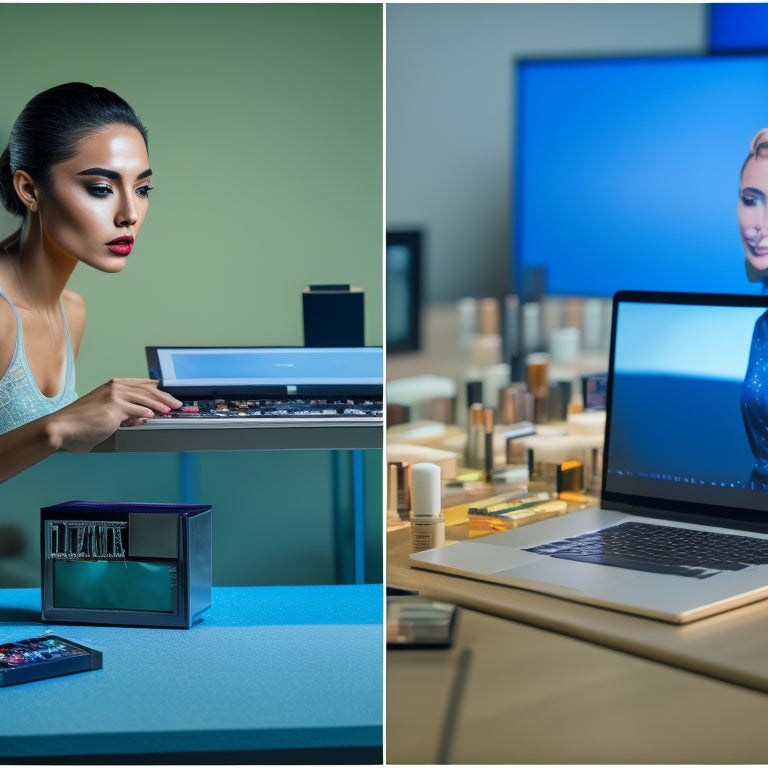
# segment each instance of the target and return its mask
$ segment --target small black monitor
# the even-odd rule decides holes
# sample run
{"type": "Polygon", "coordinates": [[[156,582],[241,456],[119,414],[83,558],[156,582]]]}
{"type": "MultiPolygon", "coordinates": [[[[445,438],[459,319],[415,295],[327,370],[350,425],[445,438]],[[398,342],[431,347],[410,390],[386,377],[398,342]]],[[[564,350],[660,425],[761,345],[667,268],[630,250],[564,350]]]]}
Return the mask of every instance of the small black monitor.
{"type": "Polygon", "coordinates": [[[421,342],[421,278],[423,266],[423,249],[424,239],[422,230],[413,229],[400,231],[386,231],[386,344],[388,353],[406,352],[419,350],[421,342]]]}

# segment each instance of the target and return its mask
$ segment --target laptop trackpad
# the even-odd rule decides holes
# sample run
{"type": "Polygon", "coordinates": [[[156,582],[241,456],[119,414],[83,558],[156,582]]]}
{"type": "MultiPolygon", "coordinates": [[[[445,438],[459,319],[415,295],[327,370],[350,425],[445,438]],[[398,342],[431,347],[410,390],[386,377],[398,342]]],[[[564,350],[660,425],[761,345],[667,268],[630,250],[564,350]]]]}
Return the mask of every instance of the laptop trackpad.
{"type": "Polygon", "coordinates": [[[508,578],[516,581],[523,580],[543,584],[553,585],[568,590],[594,592],[597,587],[605,588],[629,580],[639,578],[637,573],[627,569],[601,565],[568,561],[550,557],[542,557],[536,562],[497,572],[496,577],[508,578]]]}

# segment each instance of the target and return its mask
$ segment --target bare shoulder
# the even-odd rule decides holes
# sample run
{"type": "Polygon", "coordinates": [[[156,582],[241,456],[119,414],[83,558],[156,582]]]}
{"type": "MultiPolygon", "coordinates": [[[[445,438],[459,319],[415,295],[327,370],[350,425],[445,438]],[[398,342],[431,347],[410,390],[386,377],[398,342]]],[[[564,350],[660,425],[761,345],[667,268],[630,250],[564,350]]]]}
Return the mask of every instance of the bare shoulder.
{"type": "Polygon", "coordinates": [[[72,343],[74,352],[76,356],[78,355],[86,323],[86,310],[85,303],[81,295],[69,289],[65,289],[62,294],[62,300],[72,343]]]}

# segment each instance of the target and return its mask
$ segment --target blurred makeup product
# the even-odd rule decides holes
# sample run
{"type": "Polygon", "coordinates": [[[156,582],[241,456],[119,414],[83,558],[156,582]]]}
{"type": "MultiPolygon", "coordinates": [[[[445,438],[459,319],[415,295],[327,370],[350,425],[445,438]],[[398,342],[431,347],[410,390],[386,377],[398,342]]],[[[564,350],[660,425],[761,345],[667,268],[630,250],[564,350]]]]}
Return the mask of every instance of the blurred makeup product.
{"type": "Polygon", "coordinates": [[[575,364],[578,360],[581,349],[581,333],[578,327],[563,327],[554,329],[550,334],[549,349],[552,361],[554,363],[569,365],[575,364]]]}
{"type": "Polygon", "coordinates": [[[458,300],[456,306],[458,318],[458,346],[461,351],[469,351],[473,340],[478,330],[478,315],[477,300],[470,297],[465,297],[458,300]]]}
{"type": "Polygon", "coordinates": [[[444,488],[450,490],[473,491],[488,488],[488,483],[481,479],[460,481],[458,480],[450,481],[444,484],[444,488]]]}
{"type": "Polygon", "coordinates": [[[555,483],[558,497],[564,501],[570,501],[582,503],[587,501],[587,497],[584,494],[584,465],[579,461],[572,460],[563,462],[557,466],[555,483]]]}
{"type": "Polygon", "coordinates": [[[598,492],[602,485],[602,471],[603,451],[606,417],[606,411],[602,411],[585,411],[581,413],[571,413],[568,417],[568,428],[573,440],[579,440],[583,449],[580,455],[581,460],[584,465],[584,488],[591,493],[598,492]]]}
{"type": "Polygon", "coordinates": [[[395,464],[391,462],[387,464],[387,479],[386,502],[386,510],[387,518],[391,518],[398,517],[398,497],[397,470],[395,464]]]}
{"type": "Polygon", "coordinates": [[[582,378],[578,375],[571,381],[571,391],[570,398],[567,409],[567,413],[568,417],[576,414],[581,413],[585,410],[584,405],[582,378]]]}
{"type": "Polygon", "coordinates": [[[493,470],[491,480],[492,486],[515,485],[527,485],[528,479],[528,471],[527,464],[520,463],[518,464],[493,470]]]}
{"type": "Polygon", "coordinates": [[[519,494],[506,494],[479,501],[471,505],[468,510],[470,515],[490,515],[528,507],[553,499],[550,494],[543,492],[534,493],[524,492],[519,494]]]}
{"type": "Polygon", "coordinates": [[[482,471],[471,469],[465,469],[457,473],[455,480],[458,483],[466,484],[478,481],[482,481],[483,475],[482,471]]]}
{"type": "Polygon", "coordinates": [[[469,517],[469,537],[473,538],[482,535],[517,527],[541,520],[565,514],[568,510],[566,500],[543,500],[545,501],[525,503],[491,512],[481,512],[470,510],[469,517]]]}
{"type": "Polygon", "coordinates": [[[570,414],[567,420],[568,424],[568,431],[570,435],[589,435],[596,436],[600,438],[604,436],[606,420],[606,411],[584,411],[584,412],[570,414]]]}
{"type": "Polygon", "coordinates": [[[387,440],[386,450],[387,462],[403,461],[412,464],[428,462],[439,466],[443,479],[450,480],[455,479],[459,471],[460,455],[455,451],[404,442],[400,443],[387,440]]]}
{"type": "Polygon", "coordinates": [[[564,300],[563,317],[562,327],[572,327],[581,328],[583,311],[584,300],[580,298],[570,298],[564,300]]]}
{"type": "Polygon", "coordinates": [[[544,350],[541,310],[540,304],[534,301],[530,301],[522,305],[521,318],[521,331],[522,347],[521,351],[524,355],[533,352],[539,352],[544,350]]]}
{"type": "Polygon", "coordinates": [[[523,382],[514,382],[499,393],[499,401],[500,421],[505,424],[513,424],[524,421],[533,421],[535,399],[533,393],[528,392],[527,385],[523,382]]]}
{"type": "Polygon", "coordinates": [[[533,353],[528,355],[526,360],[528,389],[535,397],[534,410],[534,423],[544,423],[547,419],[547,400],[549,389],[549,356],[545,353],[533,353]]]}
{"type": "Polygon", "coordinates": [[[557,422],[566,420],[568,413],[568,407],[571,400],[571,381],[555,381],[549,383],[547,403],[547,420],[557,422]]]}
{"type": "Polygon", "coordinates": [[[466,402],[468,407],[476,403],[483,403],[483,381],[481,380],[474,379],[466,381],[466,402]]]}
{"type": "Polygon", "coordinates": [[[482,368],[500,363],[502,354],[501,343],[501,338],[499,334],[488,334],[484,335],[476,335],[471,342],[470,357],[470,365],[474,367],[482,368]]]}
{"type": "Polygon", "coordinates": [[[557,481],[557,467],[575,460],[584,466],[581,472],[585,489],[591,493],[599,489],[602,482],[602,468],[603,436],[594,434],[569,434],[560,436],[548,435],[544,437],[537,435],[524,439],[528,462],[530,477],[533,482],[543,482],[554,486],[557,481]]]}
{"type": "Polygon", "coordinates": [[[388,462],[387,512],[392,516],[396,516],[402,520],[409,520],[411,504],[411,475],[412,465],[407,462],[388,462]]]}
{"type": "Polygon", "coordinates": [[[470,406],[469,413],[469,425],[467,435],[465,458],[465,463],[468,468],[473,469],[484,469],[485,465],[484,454],[485,456],[485,432],[483,422],[483,408],[481,403],[474,403],[470,406]]]}
{"type": "Polygon", "coordinates": [[[436,601],[417,595],[387,595],[386,605],[387,627],[387,649],[408,648],[449,648],[453,643],[453,637],[459,608],[455,604],[436,601]]]}
{"type": "Polygon", "coordinates": [[[535,434],[535,426],[532,422],[524,421],[514,425],[510,425],[513,429],[508,430],[505,434],[506,450],[505,456],[507,465],[512,465],[527,464],[527,454],[524,439],[529,436],[535,434]]]}
{"type": "Polygon", "coordinates": [[[511,366],[511,379],[515,381],[523,378],[523,360],[521,355],[520,300],[517,295],[509,295],[504,298],[503,323],[503,359],[511,366]]]}
{"type": "Polygon", "coordinates": [[[499,334],[500,330],[499,305],[498,300],[494,298],[483,298],[478,303],[478,317],[479,333],[482,335],[499,334]]]}
{"type": "Polygon", "coordinates": [[[469,309],[460,309],[460,347],[468,352],[468,362],[471,367],[482,368],[502,362],[502,341],[500,333],[499,306],[498,300],[494,298],[485,298],[475,303],[475,322],[473,334],[468,335],[469,322],[462,314],[469,314],[469,309]]]}
{"type": "Polygon", "coordinates": [[[451,378],[426,374],[424,375],[395,379],[387,382],[386,391],[388,407],[396,405],[408,409],[410,420],[415,421],[424,419],[440,421],[446,424],[454,423],[455,418],[456,382],[451,378]]]}
{"type": "Polygon", "coordinates": [[[388,426],[406,423],[410,420],[410,407],[394,403],[387,403],[386,408],[386,422],[388,426]]]}
{"type": "Polygon", "coordinates": [[[456,403],[456,419],[455,423],[466,430],[469,428],[468,413],[469,406],[476,402],[482,404],[482,374],[481,369],[472,367],[467,367],[457,378],[456,388],[457,392],[456,403]]]}
{"type": "Polygon", "coordinates": [[[412,466],[412,511],[411,516],[412,552],[418,552],[445,545],[445,519],[441,509],[441,477],[440,468],[434,464],[420,463],[412,466]]]}
{"type": "Polygon", "coordinates": [[[444,423],[437,421],[423,419],[395,425],[387,427],[387,439],[391,441],[421,443],[439,440],[445,437],[449,426],[444,423]]]}
{"type": "Polygon", "coordinates": [[[583,400],[585,410],[604,410],[606,406],[607,388],[607,373],[601,373],[588,375],[583,378],[583,400]]]}
{"type": "Polygon", "coordinates": [[[608,347],[610,331],[610,319],[611,305],[609,300],[593,298],[584,300],[582,315],[583,349],[590,351],[605,351],[608,347]]]}
{"type": "Polygon", "coordinates": [[[492,475],[494,460],[494,410],[491,408],[484,408],[482,412],[482,417],[484,433],[484,468],[486,480],[490,482],[492,475]]]}
{"type": "Polygon", "coordinates": [[[560,499],[565,499],[569,496],[580,496],[584,490],[584,466],[582,462],[575,460],[569,460],[556,465],[556,490],[560,499]]]}
{"type": "Polygon", "coordinates": [[[498,408],[499,402],[499,393],[510,384],[510,378],[511,372],[510,365],[506,363],[501,363],[494,365],[485,367],[482,371],[482,398],[472,402],[482,402],[485,407],[494,408],[498,408]]]}

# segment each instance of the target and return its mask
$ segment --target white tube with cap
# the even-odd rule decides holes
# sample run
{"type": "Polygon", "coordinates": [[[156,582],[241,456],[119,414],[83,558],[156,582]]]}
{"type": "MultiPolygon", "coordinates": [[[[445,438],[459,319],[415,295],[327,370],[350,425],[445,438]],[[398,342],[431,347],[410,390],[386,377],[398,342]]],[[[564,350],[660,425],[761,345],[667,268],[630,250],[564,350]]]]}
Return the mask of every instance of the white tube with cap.
{"type": "Polygon", "coordinates": [[[412,510],[411,514],[412,552],[418,552],[445,545],[445,519],[441,509],[441,472],[439,466],[431,463],[418,463],[411,466],[411,490],[412,510]]]}

